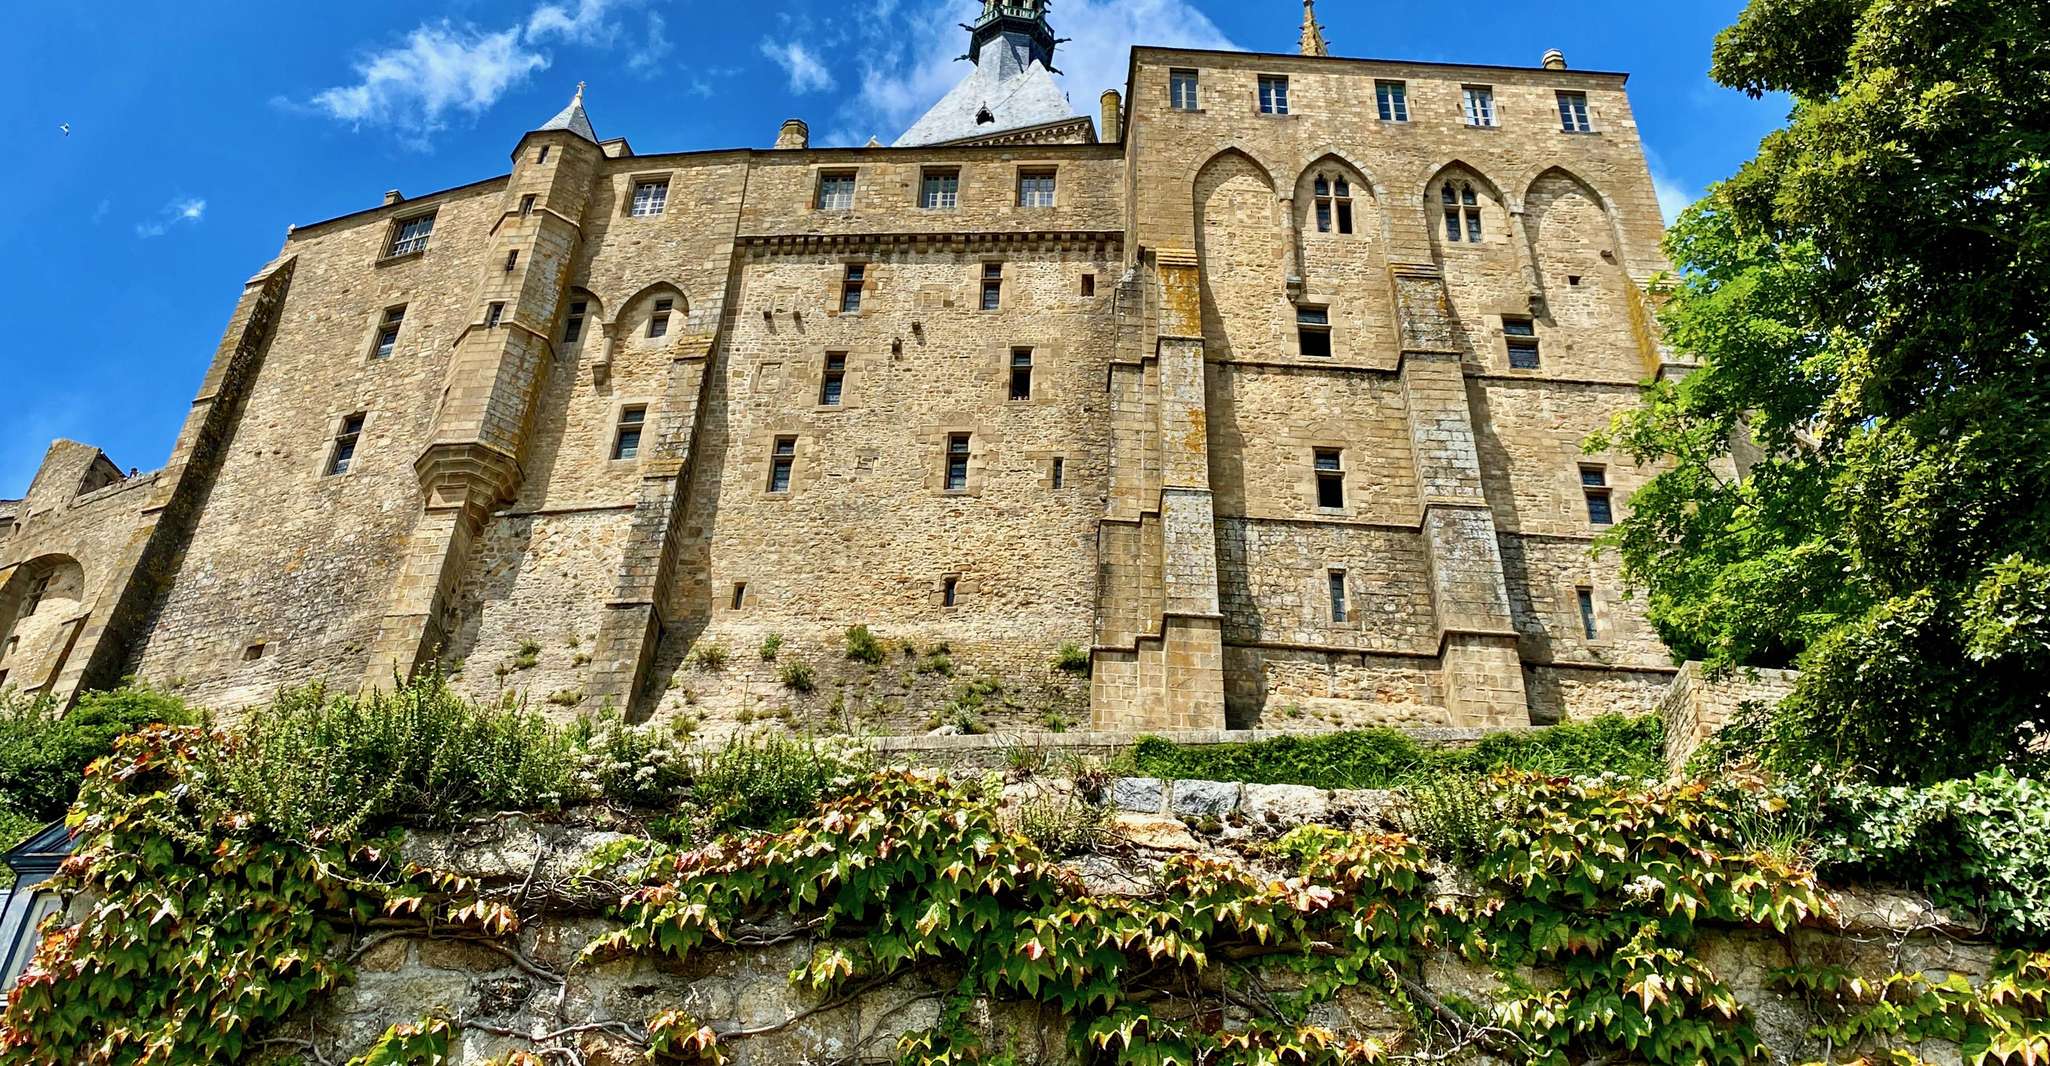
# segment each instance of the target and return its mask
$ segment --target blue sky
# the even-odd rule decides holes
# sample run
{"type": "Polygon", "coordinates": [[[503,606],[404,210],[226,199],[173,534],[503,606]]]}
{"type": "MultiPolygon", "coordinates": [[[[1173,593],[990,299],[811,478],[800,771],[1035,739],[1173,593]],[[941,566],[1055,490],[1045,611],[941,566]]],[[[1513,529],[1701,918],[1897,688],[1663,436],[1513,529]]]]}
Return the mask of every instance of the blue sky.
{"type": "MultiPolygon", "coordinates": [[[[980,10],[976,0],[751,0],[355,0],[349,3],[204,0],[124,0],[117,4],[18,4],[0,46],[0,87],[10,160],[0,174],[0,307],[16,338],[0,357],[0,498],[21,496],[50,438],[64,436],[102,446],[118,464],[149,469],[164,462],[244,281],[279,250],[288,227],[374,206],[388,187],[419,194],[500,174],[520,133],[554,114],[582,79],[600,136],[628,136],[640,153],[769,144],[784,117],[806,117],[819,144],[892,139],[963,73],[961,22],[980,10]]],[[[1545,48],[1562,48],[1575,67],[1630,71],[1634,105],[1669,212],[1744,161],[1787,108],[1712,86],[1705,74],[1713,35],[1737,16],[1742,0],[1555,0],[1454,5],[1322,0],[1319,11],[1337,55],[1534,66],[1545,48]]],[[[1121,85],[1132,43],[1292,51],[1301,14],[1297,0],[1058,0],[1052,8],[1069,92],[1085,114],[1102,88],[1121,85]]]]}

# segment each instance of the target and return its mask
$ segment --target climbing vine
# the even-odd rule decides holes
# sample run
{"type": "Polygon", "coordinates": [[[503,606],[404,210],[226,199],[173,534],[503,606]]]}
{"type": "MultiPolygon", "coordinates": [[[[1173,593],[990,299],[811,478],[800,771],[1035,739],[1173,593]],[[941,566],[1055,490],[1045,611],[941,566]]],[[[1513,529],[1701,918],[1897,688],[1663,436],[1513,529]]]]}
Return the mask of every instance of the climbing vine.
{"type": "MultiPolygon", "coordinates": [[[[1620,1062],[1741,1064],[1767,1061],[1760,1037],[1732,988],[1695,950],[1707,928],[1787,931],[1830,914],[1828,898],[1805,865],[1756,845],[1746,823],[1762,792],[1743,780],[1654,787],[1508,773],[1475,788],[1470,814],[1422,834],[1307,826],[1263,847],[1249,865],[1178,856],[1133,895],[1090,893],[1074,870],[1017,834],[987,783],[889,773],[870,776],[793,825],[738,833],[691,851],[611,849],[617,928],[588,945],[577,966],[633,955],[673,959],[801,940],[816,947],[791,978],[815,1003],[797,1017],[750,1027],[670,1010],[639,1024],[603,1023],[656,1064],[723,1063],[738,1048],[908,978],[941,991],[937,1022],[881,1049],[909,1066],[1003,1065],[1017,1060],[989,1034],[988,1001],[1032,1002],[1061,1013],[1078,1056],[1095,1066],[1339,1066],[1477,1056],[1534,1066],[1620,1062]],[[1374,996],[1410,1018],[1406,1032],[1344,1038],[1316,1023],[1334,1000],[1374,996]],[[1432,990],[1425,967],[1451,954],[1493,977],[1471,1000],[1432,990]]],[[[209,774],[218,735],[162,726],[127,739],[90,773],[74,819],[81,841],[58,886],[79,896],[75,925],[53,924],[0,1021],[0,1066],[329,1062],[288,1022],[351,979],[350,961],[390,937],[459,936],[515,954],[525,896],[490,898],[474,881],[404,863],[393,832],[284,837],[220,804],[209,774]]],[[[2050,1059],[2050,956],[2018,953],[1983,983],[1914,974],[1876,980],[1821,966],[1787,971],[1778,984],[1814,1005],[1831,1062],[1911,1063],[1916,1042],[1948,1041],[1976,1065],[2050,1059]]],[[[459,1017],[396,1024],[351,1066],[437,1066],[465,1027],[519,1035],[459,1017]]],[[[552,1062],[538,1037],[500,1064],[552,1062]]]]}

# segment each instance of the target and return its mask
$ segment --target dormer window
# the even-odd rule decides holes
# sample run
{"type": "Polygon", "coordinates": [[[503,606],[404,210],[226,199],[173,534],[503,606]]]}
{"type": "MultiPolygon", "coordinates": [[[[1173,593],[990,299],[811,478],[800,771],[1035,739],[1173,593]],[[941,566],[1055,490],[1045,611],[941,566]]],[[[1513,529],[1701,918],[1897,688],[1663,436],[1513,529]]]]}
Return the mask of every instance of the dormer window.
{"type": "Polygon", "coordinates": [[[994,124],[996,119],[993,113],[986,106],[980,108],[976,116],[976,123],[979,125],[985,125],[994,124]]]}

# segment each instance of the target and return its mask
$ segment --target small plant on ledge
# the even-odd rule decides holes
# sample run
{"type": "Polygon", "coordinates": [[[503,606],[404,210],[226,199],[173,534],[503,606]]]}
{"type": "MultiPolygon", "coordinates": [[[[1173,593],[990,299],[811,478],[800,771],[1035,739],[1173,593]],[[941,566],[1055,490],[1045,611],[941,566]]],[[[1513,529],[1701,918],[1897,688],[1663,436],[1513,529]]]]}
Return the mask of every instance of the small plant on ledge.
{"type": "Polygon", "coordinates": [[[881,642],[875,638],[865,625],[856,625],[847,629],[845,636],[846,655],[848,659],[872,666],[880,665],[885,656],[885,650],[881,642]]]}
{"type": "Polygon", "coordinates": [[[1086,674],[1090,671],[1091,659],[1090,652],[1073,642],[1064,642],[1057,650],[1050,665],[1056,670],[1073,674],[1086,674]]]}
{"type": "Polygon", "coordinates": [[[729,652],[723,644],[716,642],[698,644],[694,647],[687,657],[688,664],[699,671],[706,672],[717,672],[723,669],[729,658],[729,652]]]}
{"type": "Polygon", "coordinates": [[[759,649],[759,658],[765,662],[773,662],[777,660],[783,641],[780,634],[771,633],[762,642],[759,649]]]}
{"type": "Polygon", "coordinates": [[[813,670],[809,665],[801,661],[793,661],[784,665],[779,674],[782,684],[794,692],[807,693],[814,691],[816,684],[813,670]]]}

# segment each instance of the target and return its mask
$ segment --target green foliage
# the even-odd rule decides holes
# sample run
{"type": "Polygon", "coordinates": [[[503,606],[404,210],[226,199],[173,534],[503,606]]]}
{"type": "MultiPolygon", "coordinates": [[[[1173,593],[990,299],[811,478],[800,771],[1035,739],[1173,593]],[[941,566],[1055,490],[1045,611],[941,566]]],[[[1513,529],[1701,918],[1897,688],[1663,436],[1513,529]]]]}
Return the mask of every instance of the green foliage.
{"type": "Polygon", "coordinates": [[[1832,968],[1786,971],[1779,976],[1786,990],[1803,994],[1825,1012],[1825,1020],[1810,1035],[1828,1041],[1830,1047],[1871,1049],[1864,1061],[1887,1066],[1923,1066],[1923,1058],[1906,1049],[1937,1041],[1955,1044],[1963,1062],[1979,1064],[2043,1061],[2050,1056],[2050,954],[2011,953],[2000,958],[1986,980],[1975,988],[1962,975],[1895,974],[1881,981],[1872,981],[1832,968]]]}
{"type": "Polygon", "coordinates": [[[1491,789],[1479,778],[1464,774],[1451,774],[1417,783],[1407,791],[1402,817],[1407,833],[1420,841],[1434,854],[1463,863],[1475,862],[1486,853],[1493,839],[1498,823],[1491,789]]]}
{"type": "Polygon", "coordinates": [[[1660,634],[1677,652],[1718,665],[1799,666],[1804,673],[1791,698],[1748,727],[1757,752],[1772,767],[1850,766],[1886,782],[1934,782],[2004,765],[2020,770],[2040,765],[2050,653],[2050,351],[2050,86],[2050,7],[1985,0],[1901,4],[1881,0],[1754,0],[1717,45],[1712,76],[1743,91],[1795,93],[1791,125],[1765,139],[1756,158],[1687,214],[1668,237],[1667,254],[1682,270],[1661,317],[1671,346],[1701,361],[1701,370],[1654,387],[1645,405],[1591,443],[1665,468],[1631,498],[1628,518],[1609,537],[1660,634]],[[1758,452],[1742,479],[1731,479],[1724,455],[1733,437],[1758,452]]]}
{"type": "Polygon", "coordinates": [[[873,636],[865,625],[856,625],[847,629],[845,635],[845,650],[847,659],[873,666],[881,664],[885,657],[885,650],[882,644],[873,636]]]}
{"type": "Polygon", "coordinates": [[[813,669],[806,663],[800,660],[793,660],[784,664],[779,671],[779,677],[782,684],[791,690],[800,694],[814,692],[816,685],[813,669]]]}
{"type": "Polygon", "coordinates": [[[1109,836],[1110,812],[1102,806],[1085,802],[1065,794],[1043,793],[1025,798],[1019,805],[1013,817],[1013,825],[1017,833],[1033,844],[1042,853],[1055,859],[1092,851],[1105,842],[1109,836]]]}
{"type": "Polygon", "coordinates": [[[197,716],[176,696],[145,687],[131,687],[114,691],[87,694],[66,714],[55,701],[10,689],[0,690],[0,810],[14,812],[23,822],[36,828],[61,816],[76,794],[83,771],[94,760],[111,753],[115,739],[148,724],[190,724],[197,716]]]}
{"type": "Polygon", "coordinates": [[[362,1055],[349,1060],[348,1066],[440,1066],[447,1062],[452,1027],[444,1019],[433,1018],[414,1023],[403,1023],[390,1028],[362,1055]]]}
{"type": "Polygon", "coordinates": [[[708,812],[709,825],[717,829],[737,827],[776,827],[813,810],[850,768],[845,761],[816,743],[773,733],[762,734],[737,737],[724,748],[702,755],[693,771],[693,799],[708,812]]]}
{"type": "Polygon", "coordinates": [[[697,643],[686,657],[686,663],[693,668],[702,672],[715,673],[721,671],[729,660],[730,654],[725,645],[715,641],[697,643]]]}
{"type": "Polygon", "coordinates": [[[1323,788],[1385,788],[1430,781],[1453,774],[1484,774],[1508,768],[1549,774],[1584,775],[1611,772],[1635,778],[1663,775],[1662,726],[1656,717],[1605,716],[1594,720],[1523,732],[1492,735],[1470,749],[1429,749],[1405,733],[1390,729],[1286,737],[1241,744],[1186,746],[1155,738],[1143,738],[1130,750],[1126,768],[1143,775],[1177,779],[1308,785],[1323,788]]]}
{"type": "Polygon", "coordinates": [[[1909,884],[1927,893],[1940,905],[1980,913],[1991,930],[2007,942],[2050,946],[2050,785],[1998,771],[1926,787],[1879,787],[1836,778],[1805,779],[1782,787],[1774,805],[1783,821],[1807,839],[1806,846],[1827,873],[1840,878],[1878,879],[1909,884]]]}
{"type": "Polygon", "coordinates": [[[323,830],[342,837],[397,816],[444,825],[476,810],[537,809],[558,805],[571,790],[577,755],[566,733],[508,703],[476,705],[448,688],[438,676],[428,676],[393,691],[357,696],[315,685],[283,692],[253,713],[242,732],[226,745],[202,749],[209,784],[221,803],[288,837],[306,837],[323,830]]]}
{"type": "Polygon", "coordinates": [[[1051,663],[1052,668],[1059,671],[1078,674],[1087,674],[1091,666],[1091,657],[1089,651],[1072,642],[1063,642],[1056,651],[1051,663]]]}
{"type": "Polygon", "coordinates": [[[600,795],[612,801],[636,807],[653,808],[671,806],[692,780],[692,765],[685,749],[685,719],[675,719],[667,730],[650,724],[628,725],[617,713],[610,712],[594,717],[580,717],[568,732],[578,754],[577,791],[585,795],[600,795]]]}
{"type": "Polygon", "coordinates": [[[464,895],[465,883],[398,863],[389,840],[352,841],[331,835],[283,836],[245,811],[226,811],[201,799],[232,793],[217,776],[225,738],[190,728],[154,726],[117,741],[113,756],[88,774],[72,819],[78,847],[50,887],[69,893],[88,892],[96,901],[75,928],[50,927],[0,1019],[0,1066],[136,1066],[166,1062],[186,1066],[228,1066],[248,1060],[267,1029],[350,979],[343,957],[351,927],[379,918],[398,928],[413,920],[497,937],[517,930],[517,921],[506,908],[464,895]]]}
{"type": "Polygon", "coordinates": [[[773,633],[764,638],[759,649],[759,658],[765,662],[772,662],[777,660],[783,641],[781,635],[773,633]]]}

